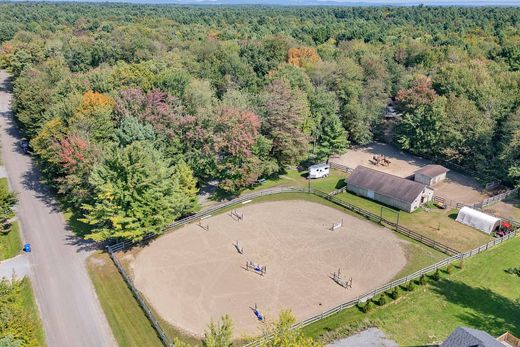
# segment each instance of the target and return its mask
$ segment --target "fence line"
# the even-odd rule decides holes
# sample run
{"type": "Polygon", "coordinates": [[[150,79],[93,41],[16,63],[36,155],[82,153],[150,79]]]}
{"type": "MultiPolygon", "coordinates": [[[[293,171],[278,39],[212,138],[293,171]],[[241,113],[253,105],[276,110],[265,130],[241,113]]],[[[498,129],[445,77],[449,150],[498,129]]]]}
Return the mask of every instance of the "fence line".
{"type": "MultiPolygon", "coordinates": [[[[332,308],[320,314],[295,324],[293,328],[303,327],[345,309],[365,301],[387,290],[417,278],[426,273],[451,263],[456,260],[472,256],[515,236],[518,231],[512,233],[466,253],[461,253],[454,249],[388,220],[380,216],[318,190],[311,189],[307,190],[298,188],[281,187],[264,190],[245,195],[236,199],[212,206],[205,210],[174,222],[165,227],[164,233],[174,230],[181,226],[194,222],[217,211],[237,205],[259,197],[283,193],[309,193],[323,198],[347,209],[362,215],[368,219],[378,223],[384,223],[392,227],[398,232],[424,244],[450,255],[450,257],[420,270],[410,275],[386,284],[352,300],[332,308]]],[[[107,246],[108,253],[147,316],[165,346],[169,347],[173,346],[173,342],[169,340],[152,312],[115,255],[116,253],[137,243],[130,241],[126,241],[107,246]]],[[[243,347],[251,347],[258,346],[268,336],[246,345],[243,347]]],[[[159,236],[151,233],[144,237],[141,242],[145,242],[159,236]]]]}
{"type": "MultiPolygon", "coordinates": [[[[393,289],[401,285],[409,282],[438,269],[453,263],[458,260],[463,260],[487,250],[509,239],[516,237],[520,230],[520,229],[514,231],[507,235],[501,238],[497,238],[470,251],[454,255],[426,267],[406,276],[388,283],[359,296],[352,300],[343,303],[327,310],[312,317],[308,318],[293,325],[290,329],[296,329],[301,328],[328,317],[339,312],[365,302],[370,299],[378,295],[393,289]]],[[[260,346],[262,342],[271,338],[271,336],[263,336],[263,337],[245,345],[242,347],[256,347],[260,346]]]]}
{"type": "Polygon", "coordinates": [[[139,291],[135,287],[132,281],[115,255],[111,248],[111,246],[107,246],[108,254],[109,252],[110,257],[116,266],[118,270],[123,277],[126,283],[139,303],[144,312],[159,336],[162,342],[165,346],[169,347],[173,346],[173,342],[171,342],[162,329],[158,321],[155,317],[151,310],[146,303],[139,291]]]}
{"type": "Polygon", "coordinates": [[[329,164],[330,168],[335,169],[348,173],[351,173],[355,170],[354,169],[347,166],[332,162],[329,161],[329,164]]]}

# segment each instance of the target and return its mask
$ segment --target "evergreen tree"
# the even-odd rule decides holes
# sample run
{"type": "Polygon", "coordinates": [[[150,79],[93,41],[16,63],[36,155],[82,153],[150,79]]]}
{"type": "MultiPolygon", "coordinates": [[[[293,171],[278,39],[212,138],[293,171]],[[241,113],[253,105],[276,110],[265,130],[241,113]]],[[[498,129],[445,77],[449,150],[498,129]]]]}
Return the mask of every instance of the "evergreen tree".
{"type": "MultiPolygon", "coordinates": [[[[81,221],[92,226],[92,232],[86,237],[99,241],[114,238],[120,238],[134,240],[140,240],[149,232],[160,233],[162,228],[180,216],[186,211],[193,208],[194,192],[181,189],[180,180],[175,175],[175,170],[162,155],[159,151],[153,148],[151,144],[137,141],[123,148],[113,147],[109,150],[103,162],[94,169],[90,178],[90,182],[93,187],[94,194],[92,203],[83,204],[84,217],[81,221]]],[[[189,181],[184,173],[183,181],[189,181]]]]}
{"type": "Polygon", "coordinates": [[[348,135],[343,127],[339,118],[336,114],[331,114],[324,118],[319,131],[317,144],[318,148],[317,153],[318,158],[328,158],[332,155],[345,153],[349,145],[348,135]]]}

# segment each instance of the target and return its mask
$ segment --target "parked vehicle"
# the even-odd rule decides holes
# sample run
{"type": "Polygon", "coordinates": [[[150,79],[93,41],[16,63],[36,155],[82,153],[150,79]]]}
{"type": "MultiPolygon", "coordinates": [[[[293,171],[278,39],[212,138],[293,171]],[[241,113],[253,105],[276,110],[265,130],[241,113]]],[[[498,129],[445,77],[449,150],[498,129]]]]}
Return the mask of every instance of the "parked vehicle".
{"type": "Polygon", "coordinates": [[[30,153],[29,148],[29,144],[27,140],[26,139],[22,139],[20,145],[22,150],[24,154],[28,154],[30,153]]]}
{"type": "Polygon", "coordinates": [[[311,179],[327,177],[328,176],[330,171],[330,167],[329,164],[323,163],[321,164],[313,165],[309,167],[309,176],[307,176],[311,179]]]}

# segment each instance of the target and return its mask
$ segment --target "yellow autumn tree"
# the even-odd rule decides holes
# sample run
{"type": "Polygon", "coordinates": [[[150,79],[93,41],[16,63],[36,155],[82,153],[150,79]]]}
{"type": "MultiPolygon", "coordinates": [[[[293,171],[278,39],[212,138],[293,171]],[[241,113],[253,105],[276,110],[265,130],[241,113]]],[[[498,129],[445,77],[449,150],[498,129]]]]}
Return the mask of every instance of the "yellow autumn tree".
{"type": "Polygon", "coordinates": [[[114,99],[107,95],[92,91],[87,91],[82,97],[78,110],[70,120],[69,119],[70,127],[74,130],[94,139],[100,140],[105,139],[110,135],[114,128],[114,121],[112,115],[115,105],[114,99]]]}
{"type": "Polygon", "coordinates": [[[297,67],[301,67],[306,62],[316,63],[321,60],[315,48],[303,47],[298,48],[294,47],[288,50],[288,63],[297,67]]]}

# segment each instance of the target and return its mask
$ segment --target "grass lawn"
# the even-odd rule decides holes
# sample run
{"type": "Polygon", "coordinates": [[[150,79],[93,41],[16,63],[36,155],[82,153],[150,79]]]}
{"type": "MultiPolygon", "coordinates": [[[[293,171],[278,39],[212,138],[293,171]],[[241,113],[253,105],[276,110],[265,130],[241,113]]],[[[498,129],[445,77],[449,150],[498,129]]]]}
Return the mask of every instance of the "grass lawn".
{"type": "MultiPolygon", "coordinates": [[[[489,241],[492,237],[482,232],[464,225],[455,221],[457,210],[444,210],[434,207],[427,211],[423,208],[419,209],[412,213],[408,213],[403,211],[399,211],[399,224],[430,238],[460,251],[466,251],[477,247],[489,241]]],[[[383,217],[388,220],[396,222],[398,210],[385,206],[374,201],[346,192],[336,196],[336,197],[374,213],[379,215],[383,206],[383,217]]]]}
{"type": "MultiPolygon", "coordinates": [[[[297,170],[290,170],[285,174],[281,175],[277,178],[268,180],[264,183],[248,191],[254,191],[281,186],[288,186],[302,188],[307,188],[309,184],[307,178],[307,171],[298,172],[297,170]]],[[[329,176],[324,178],[311,180],[311,187],[318,190],[328,193],[345,185],[344,180],[346,177],[346,173],[338,170],[331,169],[329,176]]],[[[248,193],[247,189],[244,193],[248,193]]]]}
{"type": "Polygon", "coordinates": [[[114,335],[119,345],[127,347],[137,346],[163,347],[162,343],[136,300],[112,261],[107,254],[98,253],[91,256],[88,260],[88,270],[97,294],[114,335]]]}
{"type": "Polygon", "coordinates": [[[389,303],[383,307],[377,307],[366,315],[356,308],[349,309],[309,326],[303,329],[306,335],[314,337],[340,336],[347,335],[364,326],[375,325],[384,331],[386,335],[402,345],[426,345],[440,343],[458,326],[467,326],[484,330],[496,337],[507,331],[520,337],[520,276],[507,274],[504,269],[520,266],[518,251],[520,247],[520,238],[516,238],[465,261],[463,269],[457,269],[450,275],[443,273],[440,281],[436,282],[430,279],[428,285],[418,287],[412,292],[402,292],[401,296],[395,301],[389,303]]]}
{"type": "Polygon", "coordinates": [[[43,328],[40,320],[39,313],[33,294],[31,284],[28,278],[24,278],[21,282],[20,298],[21,304],[25,311],[29,313],[32,320],[37,323],[37,328],[35,332],[35,337],[38,342],[38,346],[45,346],[45,336],[43,328]]]}
{"type": "Polygon", "coordinates": [[[22,242],[20,236],[18,221],[14,221],[10,226],[10,230],[6,233],[0,233],[0,260],[8,259],[17,255],[20,253],[22,246],[22,242]]]}

